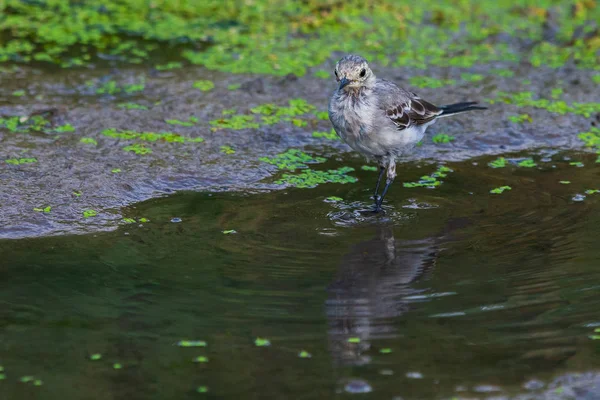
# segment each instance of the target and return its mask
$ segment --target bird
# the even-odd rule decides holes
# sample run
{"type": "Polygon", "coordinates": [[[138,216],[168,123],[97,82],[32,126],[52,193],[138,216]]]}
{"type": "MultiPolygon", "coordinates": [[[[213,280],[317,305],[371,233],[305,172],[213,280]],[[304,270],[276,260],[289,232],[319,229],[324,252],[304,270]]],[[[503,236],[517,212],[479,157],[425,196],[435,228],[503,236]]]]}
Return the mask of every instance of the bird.
{"type": "Polygon", "coordinates": [[[487,107],[477,106],[477,102],[462,102],[441,106],[437,106],[422,99],[416,94],[400,87],[390,81],[377,78],[371,69],[366,59],[358,55],[343,56],[336,64],[334,72],[338,86],[330,99],[328,110],[329,118],[337,135],[354,150],[362,154],[369,160],[375,160],[379,166],[379,174],[373,198],[375,203],[374,213],[382,211],[383,200],[396,176],[396,160],[411,150],[424,136],[426,129],[440,118],[473,110],[483,110],[487,107]],[[381,195],[378,194],[384,172],[386,172],[386,183],[381,195]]]}

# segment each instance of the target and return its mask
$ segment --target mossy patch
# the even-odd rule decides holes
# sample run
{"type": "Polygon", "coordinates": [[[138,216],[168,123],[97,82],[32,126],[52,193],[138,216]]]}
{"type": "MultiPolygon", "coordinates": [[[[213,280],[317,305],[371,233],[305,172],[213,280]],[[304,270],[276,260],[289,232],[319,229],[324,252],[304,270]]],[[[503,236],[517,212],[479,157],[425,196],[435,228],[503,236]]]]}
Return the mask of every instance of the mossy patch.
{"type": "Polygon", "coordinates": [[[499,92],[497,99],[489,101],[493,104],[496,101],[514,105],[518,107],[531,107],[543,109],[553,113],[562,114],[570,113],[584,116],[588,118],[593,114],[600,112],[600,103],[581,103],[575,102],[569,105],[565,101],[559,100],[555,101],[547,99],[533,99],[533,92],[519,92],[515,93],[499,92]]]}

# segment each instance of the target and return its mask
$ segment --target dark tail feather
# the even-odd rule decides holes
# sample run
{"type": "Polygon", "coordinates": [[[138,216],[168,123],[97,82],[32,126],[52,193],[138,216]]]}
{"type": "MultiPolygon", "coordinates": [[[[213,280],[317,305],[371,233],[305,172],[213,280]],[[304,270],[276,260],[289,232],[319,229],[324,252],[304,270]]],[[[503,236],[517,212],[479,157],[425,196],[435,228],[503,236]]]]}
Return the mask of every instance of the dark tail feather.
{"type": "Polygon", "coordinates": [[[484,110],[488,107],[476,106],[477,102],[462,102],[443,106],[439,107],[442,111],[442,115],[441,113],[440,117],[464,112],[472,110],[484,110]]]}

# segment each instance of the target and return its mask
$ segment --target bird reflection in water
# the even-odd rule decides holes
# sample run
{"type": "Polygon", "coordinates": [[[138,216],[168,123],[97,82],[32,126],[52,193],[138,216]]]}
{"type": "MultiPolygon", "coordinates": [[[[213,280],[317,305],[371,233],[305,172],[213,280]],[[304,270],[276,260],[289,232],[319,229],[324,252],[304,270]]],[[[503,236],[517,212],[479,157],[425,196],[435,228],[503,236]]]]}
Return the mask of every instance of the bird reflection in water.
{"type": "MultiPolygon", "coordinates": [[[[370,348],[372,340],[393,338],[400,336],[394,325],[395,320],[410,309],[410,302],[405,298],[423,291],[412,286],[430,272],[434,266],[438,252],[439,238],[430,237],[420,240],[396,240],[391,226],[378,227],[377,235],[374,239],[356,244],[343,258],[337,275],[333,283],[329,285],[326,312],[329,323],[329,333],[330,349],[334,362],[341,366],[358,366],[368,363],[371,359],[365,352],[370,348]]],[[[355,391],[364,392],[371,391],[360,385],[360,381],[351,381],[346,383],[346,391],[355,391]]]]}

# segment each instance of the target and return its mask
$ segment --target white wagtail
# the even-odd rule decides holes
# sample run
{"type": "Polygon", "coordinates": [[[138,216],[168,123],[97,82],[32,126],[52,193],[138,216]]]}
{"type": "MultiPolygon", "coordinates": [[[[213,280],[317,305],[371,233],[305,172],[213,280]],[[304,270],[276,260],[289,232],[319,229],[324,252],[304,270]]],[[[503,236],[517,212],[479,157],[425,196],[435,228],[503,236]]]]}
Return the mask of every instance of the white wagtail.
{"type": "Polygon", "coordinates": [[[396,175],[396,159],[411,150],[423,137],[427,128],[439,118],[471,110],[486,109],[485,107],[475,106],[476,102],[464,102],[438,107],[420,98],[415,94],[399,87],[392,82],[376,78],[365,59],[356,55],[347,55],[338,61],[335,68],[335,73],[339,86],[331,98],[329,105],[329,117],[337,134],[352,148],[365,156],[378,162],[380,171],[374,195],[375,211],[380,211],[383,200],[396,175]],[[386,184],[381,195],[378,196],[379,188],[383,173],[387,169],[386,184]]]}

